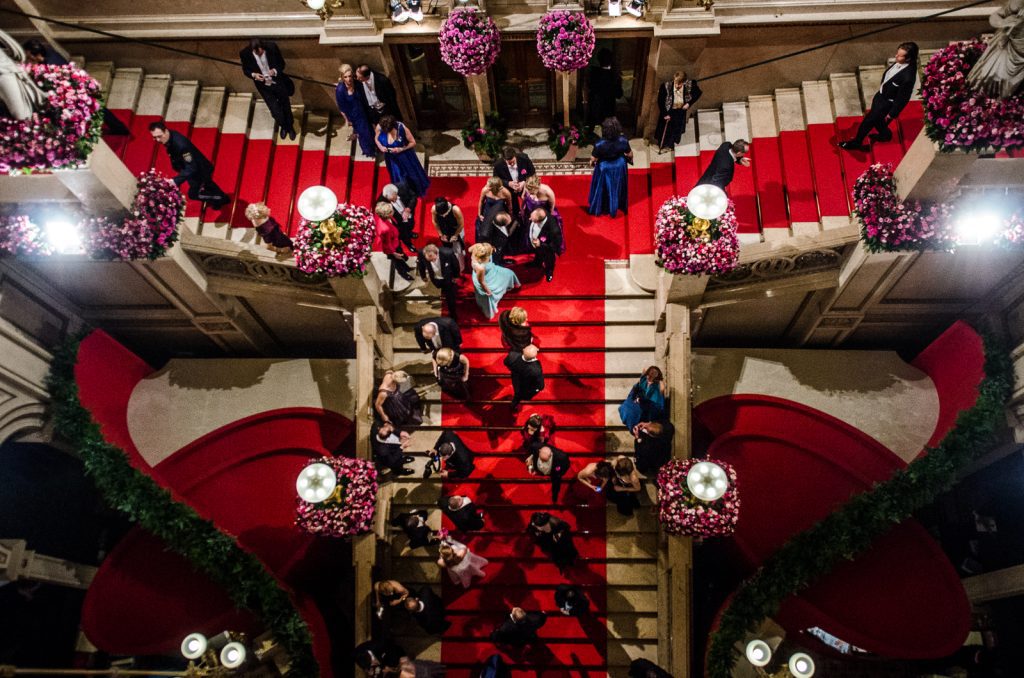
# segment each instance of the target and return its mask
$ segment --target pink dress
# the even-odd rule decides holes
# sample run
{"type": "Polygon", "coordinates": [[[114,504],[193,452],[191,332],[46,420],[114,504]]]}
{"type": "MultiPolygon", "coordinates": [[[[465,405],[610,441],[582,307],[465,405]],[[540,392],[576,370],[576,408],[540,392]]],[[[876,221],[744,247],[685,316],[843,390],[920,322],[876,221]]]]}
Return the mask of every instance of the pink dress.
{"type": "Polygon", "coordinates": [[[474,577],[484,577],[485,573],[483,569],[490,562],[485,558],[477,555],[473,553],[463,544],[453,540],[448,540],[455,552],[465,548],[466,554],[462,561],[455,565],[448,565],[447,568],[449,575],[454,583],[460,585],[465,588],[469,588],[474,577]]]}

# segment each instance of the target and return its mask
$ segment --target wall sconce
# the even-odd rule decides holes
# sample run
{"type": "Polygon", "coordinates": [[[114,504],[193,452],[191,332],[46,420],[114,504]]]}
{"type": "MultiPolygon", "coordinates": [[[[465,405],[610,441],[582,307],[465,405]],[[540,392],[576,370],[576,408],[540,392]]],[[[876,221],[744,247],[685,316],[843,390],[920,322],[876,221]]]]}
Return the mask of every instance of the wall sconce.
{"type": "Polygon", "coordinates": [[[188,676],[223,676],[226,669],[230,671],[242,667],[248,658],[248,651],[244,643],[244,635],[233,632],[225,631],[209,639],[199,632],[188,634],[181,643],[181,653],[189,661],[188,676]]]}
{"type": "Polygon", "coordinates": [[[333,16],[334,10],[339,9],[344,6],[344,0],[298,0],[304,5],[316,12],[319,17],[325,22],[333,16]]]}

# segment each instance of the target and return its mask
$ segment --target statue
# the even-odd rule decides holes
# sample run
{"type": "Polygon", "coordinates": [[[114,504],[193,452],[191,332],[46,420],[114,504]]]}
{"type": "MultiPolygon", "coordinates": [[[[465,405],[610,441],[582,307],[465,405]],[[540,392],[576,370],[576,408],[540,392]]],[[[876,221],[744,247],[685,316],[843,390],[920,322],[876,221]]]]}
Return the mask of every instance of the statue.
{"type": "Polygon", "coordinates": [[[1019,91],[1024,80],[1024,0],[1008,0],[1004,6],[989,16],[990,23],[996,30],[985,51],[969,73],[967,80],[969,85],[992,96],[1004,99],[1011,97],[1019,91]]]}
{"type": "Polygon", "coordinates": [[[25,54],[21,46],[4,32],[0,30],[0,102],[6,110],[6,116],[19,120],[27,119],[47,103],[47,95],[35,83],[23,65],[25,54]]]}

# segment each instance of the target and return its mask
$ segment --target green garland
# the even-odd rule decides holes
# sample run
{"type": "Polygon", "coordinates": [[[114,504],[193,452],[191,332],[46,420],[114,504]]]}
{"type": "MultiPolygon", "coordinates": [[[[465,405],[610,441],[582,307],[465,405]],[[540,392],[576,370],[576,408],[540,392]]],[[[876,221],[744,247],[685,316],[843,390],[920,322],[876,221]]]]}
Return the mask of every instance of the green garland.
{"type": "Polygon", "coordinates": [[[712,636],[707,659],[707,675],[713,678],[728,678],[737,656],[733,648],[763,619],[776,613],[785,598],[808,587],[843,560],[851,560],[870,547],[874,540],[934,500],[936,496],[953,485],[958,471],[984,450],[1003,420],[1005,406],[1012,390],[1013,374],[1009,353],[989,336],[983,336],[985,355],[985,377],[979,388],[979,398],[971,409],[961,412],[954,427],[935,448],[872,489],[855,496],[834,512],[810,528],[796,535],[765,561],[759,570],[742,584],[721,617],[718,629],[712,636]]]}
{"type": "Polygon", "coordinates": [[[289,655],[291,660],[289,675],[304,677],[318,675],[317,663],[313,654],[310,632],[288,595],[255,556],[239,547],[233,537],[219,530],[212,522],[201,517],[188,505],[175,501],[167,490],[161,487],[150,477],[134,469],[121,449],[105,441],[97,424],[79,400],[74,371],[81,337],[66,341],[55,353],[46,384],[53,400],[56,430],[78,446],[87,472],[109,504],[148,531],[162,539],[173,551],[181,555],[225,589],[238,607],[254,611],[289,655]]]}

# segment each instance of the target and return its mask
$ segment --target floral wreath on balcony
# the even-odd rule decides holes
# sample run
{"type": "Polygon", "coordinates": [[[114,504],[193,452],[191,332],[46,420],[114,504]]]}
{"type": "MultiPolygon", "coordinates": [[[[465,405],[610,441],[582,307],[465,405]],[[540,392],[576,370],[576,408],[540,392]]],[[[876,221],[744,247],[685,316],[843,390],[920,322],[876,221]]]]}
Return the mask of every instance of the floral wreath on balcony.
{"type": "Polygon", "coordinates": [[[372,213],[366,208],[341,202],[332,217],[318,222],[311,222],[305,219],[300,220],[298,231],[293,239],[296,262],[299,269],[308,274],[320,274],[330,277],[340,277],[345,276],[362,277],[370,257],[375,235],[375,225],[372,213]]]}
{"type": "Polygon", "coordinates": [[[670,273],[696,275],[711,275],[727,273],[736,267],[739,255],[738,226],[733,202],[729,201],[727,211],[719,219],[709,220],[696,218],[688,209],[685,196],[676,196],[664,202],[657,214],[655,225],[655,235],[658,263],[670,273]]]}
{"type": "MultiPolygon", "coordinates": [[[[178,240],[178,229],[185,210],[185,198],[174,182],[152,169],[138,177],[136,196],[127,215],[120,219],[105,217],[86,217],[78,223],[77,229],[82,235],[82,248],[85,254],[95,259],[123,261],[145,259],[154,260],[162,256],[178,240]]],[[[53,244],[47,241],[39,227],[26,214],[0,218],[0,256],[49,255],[53,253],[53,244]]]]}
{"type": "Polygon", "coordinates": [[[501,35],[493,19],[475,8],[456,8],[450,13],[441,26],[438,38],[442,60],[458,73],[465,76],[483,74],[496,60],[501,50],[501,35]]]}
{"type": "Polygon", "coordinates": [[[670,534],[703,538],[729,535],[733,533],[738,522],[740,506],[736,471],[731,465],[721,461],[696,459],[673,459],[664,465],[657,475],[658,497],[658,517],[665,530],[670,534]],[[728,487],[721,498],[709,502],[696,498],[687,485],[687,476],[691,468],[702,461],[712,461],[724,470],[728,479],[728,487]]]}
{"type": "Polygon", "coordinates": [[[84,162],[100,138],[102,123],[100,84],[85,71],[73,64],[59,65],[23,65],[37,86],[47,94],[47,101],[43,108],[24,121],[0,116],[0,173],[8,174],[77,167],[84,162]]]}
{"type": "Polygon", "coordinates": [[[298,528],[308,533],[321,536],[344,537],[365,534],[371,530],[377,501],[377,472],[372,462],[346,457],[325,457],[309,461],[323,463],[333,468],[337,475],[336,493],[321,503],[311,503],[297,497],[296,519],[295,523],[298,528]]]}
{"type": "Polygon", "coordinates": [[[537,32],[537,50],[543,64],[547,69],[565,72],[575,71],[585,67],[591,58],[596,42],[595,32],[590,22],[582,12],[563,10],[554,10],[547,13],[541,18],[537,32]]]}
{"type": "Polygon", "coordinates": [[[878,163],[870,166],[856,181],[853,189],[854,213],[861,222],[861,239],[870,252],[895,251],[922,251],[929,250],[950,251],[955,248],[956,236],[951,221],[949,208],[945,205],[931,205],[925,208],[919,201],[904,201],[899,198],[894,177],[892,165],[878,163]]]}
{"type": "Polygon", "coordinates": [[[988,47],[981,39],[954,43],[935,53],[924,68],[921,86],[921,93],[925,114],[925,128],[927,136],[939,145],[941,151],[1024,148],[1024,92],[1005,99],[990,96],[968,85],[966,77],[988,47]]]}

